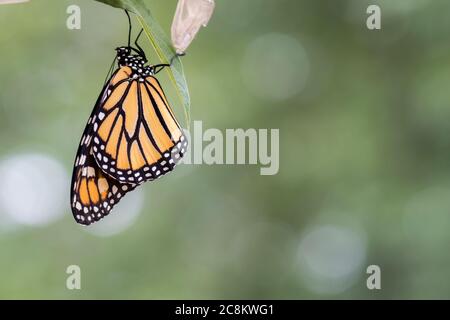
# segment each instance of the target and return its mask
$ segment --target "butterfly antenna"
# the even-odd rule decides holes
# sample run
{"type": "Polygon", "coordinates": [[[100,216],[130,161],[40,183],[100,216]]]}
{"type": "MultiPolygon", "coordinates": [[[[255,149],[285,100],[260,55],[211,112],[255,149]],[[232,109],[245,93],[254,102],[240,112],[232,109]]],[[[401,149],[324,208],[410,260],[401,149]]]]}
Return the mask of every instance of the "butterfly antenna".
{"type": "Polygon", "coordinates": [[[125,12],[128,18],[129,25],[128,40],[128,47],[130,47],[131,36],[132,28],[131,20],[128,10],[125,10],[125,12]]]}

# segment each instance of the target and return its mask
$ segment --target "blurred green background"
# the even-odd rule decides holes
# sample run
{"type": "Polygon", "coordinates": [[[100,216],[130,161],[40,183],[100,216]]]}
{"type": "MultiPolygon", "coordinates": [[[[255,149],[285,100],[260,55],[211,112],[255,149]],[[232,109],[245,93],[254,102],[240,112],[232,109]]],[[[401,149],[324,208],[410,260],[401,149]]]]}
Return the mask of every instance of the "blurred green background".
{"type": "MultiPolygon", "coordinates": [[[[75,224],[69,206],[69,184],[76,147],[114,55],[114,48],[127,42],[127,21],[122,11],[90,0],[68,1],[33,0],[27,4],[0,5],[0,299],[34,298],[213,299],[249,298],[300,299],[450,298],[450,254],[448,247],[450,240],[450,39],[449,0],[427,0],[278,0],[216,1],[216,10],[207,28],[201,30],[183,61],[192,101],[192,120],[203,120],[203,128],[280,128],[280,170],[276,176],[260,176],[258,165],[183,165],[162,179],[148,183],[128,195],[109,216],[91,228],[75,224]],[[368,4],[379,4],[382,11],[382,30],[370,31],[366,26],[368,4]],[[66,289],[66,267],[73,264],[81,266],[81,290],[66,289]],[[381,267],[381,290],[366,289],[366,267],[375,264],[381,267]],[[67,7],[73,3],[81,7],[81,30],[66,29],[67,7]]],[[[168,34],[177,1],[145,1],[168,34]]],[[[184,115],[165,72],[160,75],[181,122],[184,115]]],[[[155,55],[146,41],[147,55],[154,63],[155,55]]]]}

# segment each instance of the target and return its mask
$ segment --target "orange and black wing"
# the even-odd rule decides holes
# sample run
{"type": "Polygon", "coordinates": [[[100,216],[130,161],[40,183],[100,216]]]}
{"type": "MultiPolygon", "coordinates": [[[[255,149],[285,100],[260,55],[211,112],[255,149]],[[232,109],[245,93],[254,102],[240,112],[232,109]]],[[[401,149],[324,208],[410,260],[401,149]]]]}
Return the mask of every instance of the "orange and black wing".
{"type": "MultiPolygon", "coordinates": [[[[100,104],[106,98],[108,85],[103,90],[89,119],[81,139],[80,145],[77,152],[72,179],[71,190],[71,206],[74,217],[78,223],[88,225],[100,219],[109,214],[114,205],[117,204],[126,193],[134,189],[137,186],[133,184],[122,184],[102,172],[99,168],[92,154],[92,142],[93,128],[100,104]]],[[[117,71],[111,78],[109,84],[117,80],[117,71]]]]}
{"type": "Polygon", "coordinates": [[[101,104],[99,111],[93,125],[94,130],[93,139],[93,154],[99,167],[107,174],[120,182],[133,183],[140,183],[157,178],[172,170],[186,152],[187,141],[169,105],[165,95],[157,79],[152,76],[140,80],[131,76],[133,71],[128,67],[122,67],[118,72],[116,78],[122,79],[111,84],[107,90],[107,96],[101,104]]]}
{"type": "Polygon", "coordinates": [[[72,210],[74,217],[78,223],[88,225],[101,219],[109,213],[115,204],[117,204],[126,193],[134,189],[137,185],[127,184],[122,184],[110,177],[104,174],[97,166],[96,162],[91,154],[80,153],[77,161],[78,163],[75,169],[72,185],[72,210]]]}

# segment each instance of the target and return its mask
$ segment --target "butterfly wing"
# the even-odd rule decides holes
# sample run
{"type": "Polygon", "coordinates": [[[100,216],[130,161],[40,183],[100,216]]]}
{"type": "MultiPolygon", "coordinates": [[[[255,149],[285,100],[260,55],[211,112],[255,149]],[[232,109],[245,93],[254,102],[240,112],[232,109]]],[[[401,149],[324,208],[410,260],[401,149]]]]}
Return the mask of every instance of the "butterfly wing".
{"type": "Polygon", "coordinates": [[[168,172],[172,171],[175,166],[184,155],[187,147],[187,141],[168,103],[165,95],[157,79],[151,75],[141,80],[133,77],[130,67],[122,67],[120,72],[129,79],[111,85],[107,91],[107,97],[101,105],[96,119],[94,123],[93,146],[93,154],[98,165],[105,173],[121,182],[132,183],[141,183],[145,181],[153,180],[168,172]]]}
{"type": "Polygon", "coordinates": [[[128,192],[134,189],[137,185],[127,184],[122,184],[104,174],[97,166],[95,160],[92,155],[88,154],[80,153],[79,164],[75,169],[72,187],[72,211],[76,221],[79,223],[88,225],[103,218],[105,216],[109,214],[114,205],[118,203],[123,196],[128,192]]]}
{"type": "Polygon", "coordinates": [[[95,107],[89,119],[81,139],[80,145],[77,152],[72,179],[71,188],[71,206],[74,217],[78,223],[88,225],[100,219],[109,214],[114,205],[118,203],[123,196],[128,192],[134,189],[137,185],[129,184],[122,184],[106,175],[99,169],[95,160],[92,154],[92,137],[94,130],[95,121],[98,116],[98,112],[101,102],[106,99],[108,88],[114,83],[120,82],[123,75],[118,70],[112,75],[111,79],[103,89],[98,99],[95,107]]]}

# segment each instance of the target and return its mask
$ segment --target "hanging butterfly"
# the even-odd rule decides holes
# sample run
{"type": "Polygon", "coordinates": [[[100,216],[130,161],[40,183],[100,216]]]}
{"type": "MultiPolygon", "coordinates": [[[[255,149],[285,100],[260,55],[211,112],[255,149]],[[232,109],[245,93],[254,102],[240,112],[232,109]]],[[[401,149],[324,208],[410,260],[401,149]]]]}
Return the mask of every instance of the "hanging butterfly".
{"type": "Polygon", "coordinates": [[[147,59],[143,50],[138,43],[140,32],[135,41],[136,48],[130,46],[131,28],[131,18],[126,10],[129,21],[129,29],[128,46],[123,46],[116,49],[116,55],[110,73],[117,59],[118,67],[107,80],[96,103],[85,129],[77,152],[72,179],[71,204],[73,215],[78,223],[88,225],[106,216],[125,194],[144,182],[153,180],[173,170],[185,153],[187,146],[187,140],[170,107],[166,97],[155,75],[165,67],[170,67],[170,64],[147,65],[147,59]]]}

